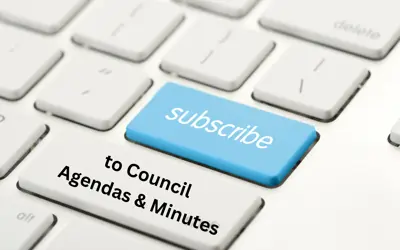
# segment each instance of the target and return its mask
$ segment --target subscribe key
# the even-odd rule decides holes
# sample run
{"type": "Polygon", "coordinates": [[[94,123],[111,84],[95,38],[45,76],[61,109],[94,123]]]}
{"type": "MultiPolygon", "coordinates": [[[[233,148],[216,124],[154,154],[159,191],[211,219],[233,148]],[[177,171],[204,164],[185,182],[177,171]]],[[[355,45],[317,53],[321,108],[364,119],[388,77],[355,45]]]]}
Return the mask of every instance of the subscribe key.
{"type": "Polygon", "coordinates": [[[201,164],[265,186],[273,187],[281,184],[315,143],[317,136],[315,128],[309,125],[257,109],[172,83],[167,83],[138,115],[131,121],[126,130],[126,137],[130,140],[201,164]]]}

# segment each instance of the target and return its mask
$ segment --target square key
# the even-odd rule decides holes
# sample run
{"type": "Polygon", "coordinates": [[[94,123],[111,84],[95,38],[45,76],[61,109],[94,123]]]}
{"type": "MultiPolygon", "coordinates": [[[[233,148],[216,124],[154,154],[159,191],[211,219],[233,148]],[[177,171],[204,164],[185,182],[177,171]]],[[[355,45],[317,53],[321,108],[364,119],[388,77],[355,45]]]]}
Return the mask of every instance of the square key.
{"type": "Polygon", "coordinates": [[[148,0],[105,0],[95,2],[90,13],[87,17],[79,26],[72,39],[77,43],[126,59],[137,62],[146,60],[172,33],[184,19],[184,15],[180,8],[172,3],[148,0]]]}
{"type": "Polygon", "coordinates": [[[265,34],[250,30],[239,28],[235,28],[223,22],[218,22],[214,20],[203,20],[194,25],[163,59],[160,66],[164,70],[198,82],[224,90],[231,91],[238,89],[251,74],[273,49],[274,43],[265,34]]]}
{"type": "Polygon", "coordinates": [[[293,47],[287,51],[256,86],[253,92],[255,99],[263,102],[309,116],[318,120],[327,121],[331,121],[337,116],[339,112],[350,99],[369,76],[369,71],[364,67],[350,58],[325,53],[315,49],[304,48],[300,47],[293,47]]]}
{"type": "Polygon", "coordinates": [[[151,85],[151,81],[145,74],[138,70],[133,66],[126,62],[101,55],[89,53],[83,53],[71,61],[53,84],[40,95],[35,104],[38,109],[75,122],[100,130],[107,130],[112,128],[118,121],[145,92],[151,85]]]}

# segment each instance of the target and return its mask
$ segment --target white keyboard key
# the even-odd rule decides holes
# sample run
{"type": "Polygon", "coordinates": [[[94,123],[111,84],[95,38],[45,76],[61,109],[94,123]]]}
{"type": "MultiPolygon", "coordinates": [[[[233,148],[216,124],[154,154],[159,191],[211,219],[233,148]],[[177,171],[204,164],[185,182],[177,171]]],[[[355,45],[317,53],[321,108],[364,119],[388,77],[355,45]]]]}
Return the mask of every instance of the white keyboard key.
{"type": "Polygon", "coordinates": [[[164,71],[175,73],[183,77],[191,79],[211,86],[229,91],[239,88],[271,51],[275,45],[265,34],[255,31],[238,28],[234,28],[222,22],[203,20],[194,25],[188,32],[173,48],[165,57],[162,61],[161,66],[164,71]]]}
{"type": "Polygon", "coordinates": [[[255,99],[307,115],[318,119],[327,121],[333,118],[368,77],[369,73],[367,69],[348,58],[334,55],[328,55],[312,49],[299,47],[293,47],[286,52],[275,65],[274,64],[267,74],[255,88],[254,93],[255,99]]]}
{"type": "Polygon", "coordinates": [[[99,140],[92,136],[66,132],[50,142],[42,155],[38,155],[27,169],[20,175],[19,184],[22,189],[114,222],[146,233],[187,248],[205,250],[226,249],[239,233],[264,205],[262,199],[248,190],[231,183],[212,172],[188,163],[134,144],[126,144],[125,148],[99,140]],[[144,194],[144,208],[140,207],[138,200],[144,194]]]}
{"type": "Polygon", "coordinates": [[[84,222],[74,222],[70,224],[65,228],[59,234],[50,244],[45,250],[177,250],[181,249],[140,234],[107,224],[102,223],[84,222]]]}
{"type": "Polygon", "coordinates": [[[217,13],[231,17],[241,17],[247,14],[254,6],[259,0],[228,0],[230,1],[222,0],[175,0],[179,2],[187,3],[200,8],[217,13]]]}
{"type": "Polygon", "coordinates": [[[16,29],[10,26],[0,25],[0,66],[1,70],[0,79],[0,97],[1,97],[11,100],[17,100],[23,97],[62,57],[62,52],[58,49],[54,48],[49,42],[30,33],[16,29]]]}
{"type": "Polygon", "coordinates": [[[46,131],[46,126],[42,123],[32,118],[28,117],[20,116],[2,109],[0,109],[0,175],[0,179],[4,178],[20,159],[24,157],[46,131]]]}
{"type": "Polygon", "coordinates": [[[391,131],[390,136],[389,138],[392,143],[400,145],[400,118],[393,127],[391,131]]]}
{"type": "Polygon", "coordinates": [[[274,0],[269,6],[260,21],[263,26],[309,40],[362,56],[374,59],[381,59],[385,57],[396,43],[400,35],[400,17],[398,13],[400,6],[400,2],[396,0],[367,1],[363,0],[334,0],[330,1],[312,0],[274,0]]]}
{"type": "Polygon", "coordinates": [[[149,57],[156,49],[174,30],[183,21],[184,16],[178,7],[170,3],[145,0],[103,0],[95,3],[92,14],[81,25],[78,30],[73,36],[73,40],[78,43],[124,58],[134,61],[142,61],[149,57]]]}
{"type": "Polygon", "coordinates": [[[9,199],[7,200],[0,200],[0,244],[1,244],[0,248],[6,250],[30,250],[52,226],[55,223],[53,215],[47,211],[20,201],[16,202],[9,199]]]}
{"type": "Polygon", "coordinates": [[[36,1],[28,0],[0,0],[0,19],[1,19],[14,24],[45,33],[57,33],[89,0],[34,0],[36,1]]]}
{"type": "Polygon", "coordinates": [[[129,109],[146,91],[151,85],[151,81],[145,74],[138,70],[133,66],[126,62],[98,54],[89,53],[83,53],[73,59],[54,83],[40,95],[36,102],[36,107],[43,111],[49,112],[53,114],[99,130],[107,130],[112,128],[118,121],[129,109]]]}

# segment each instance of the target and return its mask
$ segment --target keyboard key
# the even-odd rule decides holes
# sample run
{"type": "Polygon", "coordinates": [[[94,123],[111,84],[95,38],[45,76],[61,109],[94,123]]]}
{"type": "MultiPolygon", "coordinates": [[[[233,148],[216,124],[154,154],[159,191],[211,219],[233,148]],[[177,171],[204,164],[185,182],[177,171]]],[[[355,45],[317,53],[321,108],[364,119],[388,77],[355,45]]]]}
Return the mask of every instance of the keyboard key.
{"type": "Polygon", "coordinates": [[[395,144],[400,145],[400,118],[395,124],[392,129],[390,134],[389,137],[390,142],[394,143],[395,144]]]}
{"type": "Polygon", "coordinates": [[[254,97],[258,100],[304,114],[320,120],[328,121],[334,118],[349,99],[365,81],[369,74],[368,70],[363,67],[349,58],[342,57],[319,52],[318,50],[300,47],[293,47],[287,51],[265,76],[255,88],[254,93],[254,97]]]}
{"type": "Polygon", "coordinates": [[[400,6],[397,0],[368,1],[360,0],[339,0],[331,1],[309,0],[300,1],[296,0],[275,0],[270,3],[268,8],[260,20],[261,25],[265,27],[309,40],[372,59],[381,59],[385,57],[396,43],[400,35],[400,22],[398,12],[400,6]]]}
{"type": "Polygon", "coordinates": [[[126,130],[126,135],[129,140],[155,148],[239,177],[267,186],[277,186],[284,180],[313,144],[318,136],[314,127],[237,103],[188,88],[176,84],[168,83],[160,90],[149,104],[131,121],[126,130]]]}
{"type": "Polygon", "coordinates": [[[236,17],[236,18],[244,16],[251,10],[258,1],[259,0],[232,0],[226,1],[204,0],[175,0],[178,2],[188,3],[188,4],[220,14],[225,15],[231,17],[236,17]]]}
{"type": "Polygon", "coordinates": [[[50,34],[58,32],[62,27],[66,25],[69,21],[89,0],[37,0],[33,1],[29,0],[0,0],[0,19],[21,26],[41,32],[50,34]]]}
{"type": "Polygon", "coordinates": [[[98,1],[93,7],[92,14],[81,25],[78,30],[73,36],[73,40],[78,43],[124,58],[134,61],[142,61],[149,57],[156,49],[174,30],[183,21],[184,16],[178,7],[170,3],[166,3],[146,0],[121,0],[119,1],[109,0],[98,1]]]}
{"type": "Polygon", "coordinates": [[[1,249],[8,250],[30,250],[52,226],[55,222],[53,215],[45,210],[20,201],[16,202],[10,199],[0,201],[0,229],[1,249]]]}
{"type": "Polygon", "coordinates": [[[244,82],[271,51],[275,44],[265,35],[259,32],[231,27],[223,22],[205,20],[197,23],[188,32],[173,48],[165,57],[162,61],[161,66],[164,71],[175,73],[183,77],[191,79],[211,86],[229,91],[232,91],[240,87],[244,82]]]}
{"type": "Polygon", "coordinates": [[[112,227],[107,224],[83,222],[79,221],[80,222],[74,222],[65,227],[45,250],[177,250],[181,249],[139,234],[117,227],[112,227]]]}
{"type": "Polygon", "coordinates": [[[53,114],[76,122],[99,130],[107,130],[112,128],[119,120],[144,93],[151,86],[151,80],[144,74],[128,63],[101,55],[88,52],[74,58],[54,83],[40,95],[36,102],[36,107],[40,110],[52,113],[53,114]]]}
{"type": "Polygon", "coordinates": [[[262,207],[264,201],[249,190],[231,183],[212,172],[197,168],[187,163],[134,144],[126,145],[126,148],[111,144],[82,133],[65,132],[58,137],[54,137],[42,154],[37,156],[26,170],[20,175],[19,184],[22,189],[58,202],[129,228],[135,229],[186,248],[206,250],[225,249],[262,207]],[[138,200],[142,200],[145,204],[141,204],[138,200]]]}
{"type": "Polygon", "coordinates": [[[23,97],[62,57],[62,52],[58,49],[54,48],[48,41],[26,32],[21,31],[6,25],[0,25],[0,66],[1,70],[0,79],[0,97],[12,100],[17,100],[23,97]]]}
{"type": "Polygon", "coordinates": [[[18,115],[2,109],[0,111],[0,161],[0,179],[5,178],[9,172],[31,149],[39,140],[41,136],[43,136],[46,131],[46,126],[42,123],[33,118],[18,115]]]}

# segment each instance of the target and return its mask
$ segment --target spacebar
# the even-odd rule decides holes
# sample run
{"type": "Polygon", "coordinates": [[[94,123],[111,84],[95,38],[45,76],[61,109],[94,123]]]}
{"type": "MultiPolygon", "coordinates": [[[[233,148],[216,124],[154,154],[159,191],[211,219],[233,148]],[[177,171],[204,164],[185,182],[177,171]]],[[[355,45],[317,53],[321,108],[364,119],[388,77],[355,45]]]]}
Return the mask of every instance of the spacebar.
{"type": "Polygon", "coordinates": [[[128,145],[124,147],[107,143],[85,135],[65,133],[59,137],[54,138],[33,160],[19,178],[19,186],[21,190],[124,227],[136,230],[177,245],[191,249],[226,249],[263,206],[263,200],[244,187],[236,186],[234,180],[180,160],[136,145],[128,145]]]}

